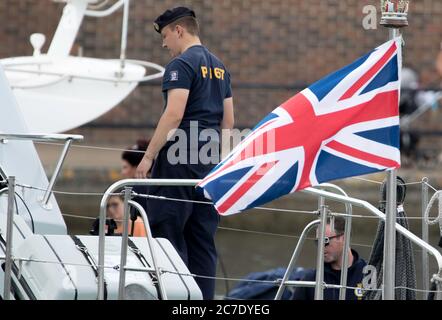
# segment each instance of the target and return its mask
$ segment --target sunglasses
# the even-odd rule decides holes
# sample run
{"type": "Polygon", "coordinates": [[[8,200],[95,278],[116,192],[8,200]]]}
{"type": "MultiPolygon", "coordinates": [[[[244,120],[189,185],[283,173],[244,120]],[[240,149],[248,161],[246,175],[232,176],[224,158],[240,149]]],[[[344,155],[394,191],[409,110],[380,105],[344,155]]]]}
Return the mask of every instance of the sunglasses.
{"type": "MultiPolygon", "coordinates": [[[[339,234],[332,236],[328,237],[324,237],[324,245],[325,247],[329,245],[331,240],[331,239],[339,237],[343,235],[342,233],[340,234],[339,234]]],[[[316,239],[314,240],[316,245],[318,245],[318,239],[316,239]]]]}

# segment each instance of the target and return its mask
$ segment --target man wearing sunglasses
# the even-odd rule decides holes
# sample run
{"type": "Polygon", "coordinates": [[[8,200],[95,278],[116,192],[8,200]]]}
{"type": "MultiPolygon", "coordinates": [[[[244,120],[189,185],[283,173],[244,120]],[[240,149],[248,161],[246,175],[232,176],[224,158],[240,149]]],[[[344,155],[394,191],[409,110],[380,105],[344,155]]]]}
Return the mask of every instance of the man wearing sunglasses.
{"type": "MultiPolygon", "coordinates": [[[[328,284],[335,284],[339,286],[340,282],[342,263],[342,259],[344,252],[344,241],[345,219],[341,217],[334,217],[333,228],[330,220],[327,222],[324,243],[324,282],[328,284]]],[[[346,296],[346,300],[362,300],[362,287],[363,269],[366,264],[364,260],[360,258],[358,254],[355,250],[351,249],[348,253],[348,267],[347,286],[353,289],[347,289],[346,296]]],[[[297,287],[292,297],[293,300],[314,300],[314,292],[315,288],[311,287],[297,287]]],[[[327,288],[324,291],[324,300],[339,300],[339,289],[327,288]]],[[[316,270],[308,270],[301,281],[316,281],[316,270]]]]}

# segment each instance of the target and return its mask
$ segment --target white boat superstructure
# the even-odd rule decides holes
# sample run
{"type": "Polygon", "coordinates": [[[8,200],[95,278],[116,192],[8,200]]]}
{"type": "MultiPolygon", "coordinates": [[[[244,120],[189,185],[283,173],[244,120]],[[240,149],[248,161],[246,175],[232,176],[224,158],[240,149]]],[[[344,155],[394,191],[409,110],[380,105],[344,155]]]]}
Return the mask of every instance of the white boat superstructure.
{"type": "Polygon", "coordinates": [[[41,34],[33,34],[30,38],[34,51],[32,56],[17,57],[1,59],[0,63],[4,68],[10,85],[14,92],[26,124],[30,131],[53,133],[64,132],[82,125],[93,120],[107,112],[117,105],[131,93],[139,83],[162,77],[164,70],[162,66],[151,62],[134,60],[127,60],[126,55],[126,47],[129,12],[129,0],[120,0],[106,10],[90,9],[90,6],[100,2],[95,0],[65,0],[66,4],[58,26],[47,53],[40,53],[45,41],[45,36],[41,34]],[[121,40],[121,50],[119,59],[103,59],[75,56],[71,55],[72,47],[84,17],[94,17],[98,18],[110,15],[120,8],[124,9],[121,40]],[[53,121],[55,116],[58,121],[53,121]]]}
{"type": "Polygon", "coordinates": [[[67,236],[66,225],[52,190],[66,154],[72,141],[81,140],[83,136],[55,134],[30,134],[0,65],[0,99],[2,106],[0,121],[0,259],[5,261],[0,272],[0,291],[1,299],[54,299],[58,300],[73,299],[96,299],[100,297],[100,287],[103,288],[102,299],[202,299],[202,294],[193,277],[180,257],[168,240],[151,237],[147,216],[142,207],[131,201],[127,202],[138,210],[143,218],[147,237],[138,238],[128,237],[127,228],[122,237],[108,237],[104,246],[104,239],[97,236],[67,236]],[[65,141],[66,144],[52,178],[49,182],[32,141],[65,141]]]}

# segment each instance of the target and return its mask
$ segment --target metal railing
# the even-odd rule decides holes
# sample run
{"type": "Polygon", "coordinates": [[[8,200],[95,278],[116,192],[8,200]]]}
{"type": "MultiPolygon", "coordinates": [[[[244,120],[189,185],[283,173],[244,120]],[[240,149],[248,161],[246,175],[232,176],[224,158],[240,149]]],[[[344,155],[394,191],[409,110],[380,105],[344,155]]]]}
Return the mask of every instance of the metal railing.
{"type": "MultiPolygon", "coordinates": [[[[99,243],[99,258],[98,299],[104,299],[104,264],[105,232],[106,204],[111,194],[120,188],[128,186],[144,186],[148,185],[167,186],[194,186],[201,180],[195,179],[125,179],[112,184],[106,191],[101,201],[100,208],[99,243]]],[[[372,214],[385,221],[386,215],[366,201],[326,191],[313,188],[308,188],[301,191],[321,198],[327,199],[363,208],[372,214]]],[[[438,291],[442,289],[441,285],[442,277],[442,256],[437,249],[433,247],[399,224],[395,222],[395,229],[425,251],[429,253],[435,258],[438,268],[437,273],[433,275],[433,280],[436,282],[438,291]]],[[[325,207],[323,207],[324,213],[320,220],[316,220],[316,224],[310,225],[305,229],[292,257],[292,261],[296,259],[299,255],[299,251],[307,233],[313,226],[325,223],[326,213],[325,207]]],[[[282,286],[295,285],[300,285],[300,282],[287,281],[289,273],[286,274],[280,284],[279,295],[281,295],[282,286]]],[[[321,290],[329,286],[322,283],[313,282],[308,285],[316,286],[317,290],[321,290]]],[[[442,298],[441,292],[436,293],[438,299],[442,298]]],[[[317,250],[323,250],[323,246],[319,245],[317,250]]],[[[288,269],[295,267],[289,264],[288,269]]],[[[333,287],[343,288],[343,285],[333,287]]],[[[320,256],[318,252],[318,258],[323,259],[320,256]]],[[[320,236],[319,241],[324,238],[320,236]]],[[[316,296],[320,298],[321,293],[316,296]]]]}
{"type": "MultiPolygon", "coordinates": [[[[109,187],[105,192],[101,200],[100,206],[99,227],[99,242],[98,265],[98,269],[99,273],[98,278],[98,300],[104,300],[104,275],[105,253],[105,234],[106,212],[106,205],[111,195],[117,190],[125,187],[161,185],[162,186],[194,186],[201,180],[193,179],[125,179],[116,182],[109,187]]],[[[142,214],[145,227],[148,228],[149,224],[148,223],[147,215],[143,216],[144,210],[140,212],[142,214]]],[[[150,230],[146,229],[148,242],[152,236],[150,230]]],[[[165,290],[161,289],[162,298],[166,298],[165,290]]],[[[158,281],[160,281],[161,277],[158,277],[158,281]]],[[[161,284],[159,288],[164,288],[161,284]]],[[[148,246],[153,250],[152,249],[151,245],[148,246]]]]}
{"type": "MultiPolygon", "coordinates": [[[[103,300],[104,278],[104,243],[105,239],[104,230],[106,203],[110,196],[119,188],[130,186],[152,185],[171,186],[194,186],[201,180],[191,179],[184,180],[176,179],[125,179],[117,182],[110,186],[103,195],[100,207],[99,266],[98,298],[103,300]]],[[[334,285],[326,284],[322,282],[312,281],[290,281],[288,277],[296,264],[296,262],[307,235],[313,228],[325,223],[325,218],[328,213],[324,205],[324,201],[320,199],[320,204],[323,209],[322,219],[316,220],[308,224],[304,230],[297,244],[283,279],[277,282],[280,286],[277,294],[276,299],[280,298],[284,290],[288,286],[304,286],[315,287],[322,291],[325,288],[338,288],[342,290],[347,288],[346,284],[334,285]]],[[[162,299],[167,299],[167,295],[161,279],[161,271],[156,262],[152,236],[149,226],[148,218],[143,208],[136,202],[127,199],[127,205],[133,206],[139,211],[144,223],[150,253],[153,258],[153,268],[136,268],[126,266],[126,259],[123,251],[120,266],[123,271],[120,270],[121,274],[119,292],[119,297],[124,296],[125,271],[134,271],[147,272],[151,274],[155,274],[158,280],[159,291],[162,299]]],[[[441,286],[442,276],[442,257],[438,250],[427,243],[397,223],[395,224],[396,230],[421,248],[424,253],[429,253],[435,258],[438,268],[437,273],[433,275],[432,280],[436,282],[437,286],[436,291],[438,300],[442,298],[441,286]]],[[[343,203],[348,205],[347,210],[352,205],[364,208],[375,216],[385,221],[385,215],[372,205],[365,201],[313,188],[306,188],[303,192],[317,196],[321,199],[328,199],[343,203]]],[[[330,184],[318,186],[319,187],[339,190],[340,188],[330,184]]],[[[13,215],[13,203],[8,206],[8,214],[13,215]]],[[[5,260],[12,262],[13,258],[6,253],[5,260]]],[[[128,233],[127,229],[124,234],[122,241],[127,241],[128,233]]],[[[5,288],[9,288],[6,282],[11,277],[5,277],[5,288]]],[[[9,197],[8,202],[13,202],[13,197],[9,197]]],[[[7,241],[7,245],[12,246],[12,241],[7,241]]],[[[8,187],[14,185],[10,181],[8,187]]],[[[6,263],[5,271],[7,272],[8,268],[6,263]]],[[[7,234],[13,235],[8,230],[7,234]]],[[[12,176],[7,179],[11,181],[12,176]]],[[[319,245],[318,249],[324,247],[319,245]]],[[[323,254],[318,254],[318,258],[323,254]]],[[[320,298],[320,293],[316,298],[320,298]]],[[[6,293],[4,296],[8,297],[6,293]]]]}
{"type": "MultiPolygon", "coordinates": [[[[138,78],[123,79],[120,77],[103,77],[83,75],[72,73],[66,73],[51,71],[36,70],[28,69],[14,68],[14,66],[21,66],[28,65],[33,66],[48,65],[52,63],[47,60],[43,61],[27,62],[20,63],[16,62],[12,63],[2,63],[5,71],[11,72],[24,73],[39,75],[56,76],[60,78],[56,79],[52,79],[45,83],[41,83],[34,85],[12,85],[12,88],[23,89],[39,88],[54,85],[62,81],[67,79],[70,81],[76,79],[91,80],[115,83],[122,83],[145,82],[162,77],[165,69],[161,65],[151,62],[139,60],[125,59],[126,62],[144,67],[145,68],[151,68],[156,70],[159,72],[138,78]]],[[[107,59],[107,61],[119,61],[116,59],[107,59]]]]}
{"type": "Polygon", "coordinates": [[[162,300],[167,300],[167,294],[162,280],[161,273],[157,262],[156,255],[153,245],[154,240],[153,239],[147,215],[143,207],[135,201],[131,200],[132,187],[125,187],[124,194],[124,208],[123,229],[121,246],[120,267],[119,287],[118,294],[118,299],[123,301],[125,294],[125,281],[126,271],[130,270],[133,271],[140,271],[139,268],[133,268],[126,266],[129,231],[130,207],[135,208],[140,214],[143,221],[147,243],[152,260],[153,268],[141,268],[141,271],[147,272],[156,276],[159,292],[162,300]]]}
{"type": "MultiPolygon", "coordinates": [[[[344,253],[349,252],[350,248],[351,233],[352,211],[352,205],[348,203],[345,203],[346,211],[345,223],[344,236],[344,248],[343,246],[344,253]]],[[[339,295],[339,300],[345,300],[346,296],[346,290],[345,288],[347,283],[348,263],[348,254],[343,254],[342,259],[342,263],[340,283],[342,287],[341,287],[339,295]]],[[[340,193],[345,196],[348,196],[346,192],[341,188],[333,184],[327,183],[323,183],[315,188],[327,189],[331,189],[336,191],[340,193]]],[[[321,262],[321,269],[323,273],[323,264],[321,262]]],[[[323,260],[323,254],[320,259],[323,260]]]]}
{"type": "MultiPolygon", "coordinates": [[[[428,253],[423,250],[422,253],[422,282],[424,291],[429,289],[429,264],[428,253]]],[[[428,178],[424,177],[422,180],[421,189],[421,198],[422,217],[424,219],[429,199],[428,196],[428,178]]],[[[422,224],[422,240],[428,243],[429,241],[429,228],[428,223],[427,225],[423,219],[422,224]]]]}
{"type": "Polygon", "coordinates": [[[0,143],[6,144],[9,140],[42,141],[46,142],[51,141],[65,141],[65,143],[59,159],[57,163],[56,167],[41,202],[42,207],[46,209],[50,209],[49,200],[66,157],[68,153],[70,147],[73,141],[78,141],[83,140],[83,135],[57,134],[8,134],[0,133],[0,143]]]}
{"type": "Polygon", "coordinates": [[[14,214],[14,208],[15,200],[14,202],[15,186],[15,177],[11,176],[12,177],[8,177],[8,199],[7,216],[6,239],[5,258],[4,281],[4,287],[3,300],[10,300],[11,285],[12,262],[12,242],[13,236],[14,214]]]}
{"type": "MultiPolygon", "coordinates": [[[[437,273],[433,275],[432,280],[436,282],[437,288],[438,291],[442,288],[442,256],[438,250],[399,224],[400,223],[395,222],[395,229],[408,239],[421,248],[426,252],[430,254],[435,258],[438,268],[437,273]]],[[[302,192],[326,198],[332,200],[344,203],[348,203],[365,209],[370,213],[378,217],[384,221],[386,221],[386,215],[379,210],[375,207],[366,201],[349,197],[343,196],[325,191],[312,188],[303,189],[302,192]]],[[[437,297],[437,299],[441,299],[442,295],[438,292],[437,297]]],[[[394,282],[393,287],[394,289],[394,282]]],[[[385,263],[384,266],[385,269],[385,263]]]]}

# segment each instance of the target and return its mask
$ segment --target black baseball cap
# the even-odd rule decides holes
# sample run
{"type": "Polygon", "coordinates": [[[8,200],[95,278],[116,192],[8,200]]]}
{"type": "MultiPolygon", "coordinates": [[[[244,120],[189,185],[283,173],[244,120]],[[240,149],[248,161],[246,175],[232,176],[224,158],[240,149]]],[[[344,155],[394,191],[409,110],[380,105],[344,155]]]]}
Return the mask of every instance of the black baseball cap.
{"type": "Polygon", "coordinates": [[[192,10],[186,7],[175,7],[175,8],[167,10],[154,21],[154,29],[159,33],[161,33],[161,30],[166,26],[180,18],[187,16],[190,16],[196,18],[195,12],[192,10]]]}

